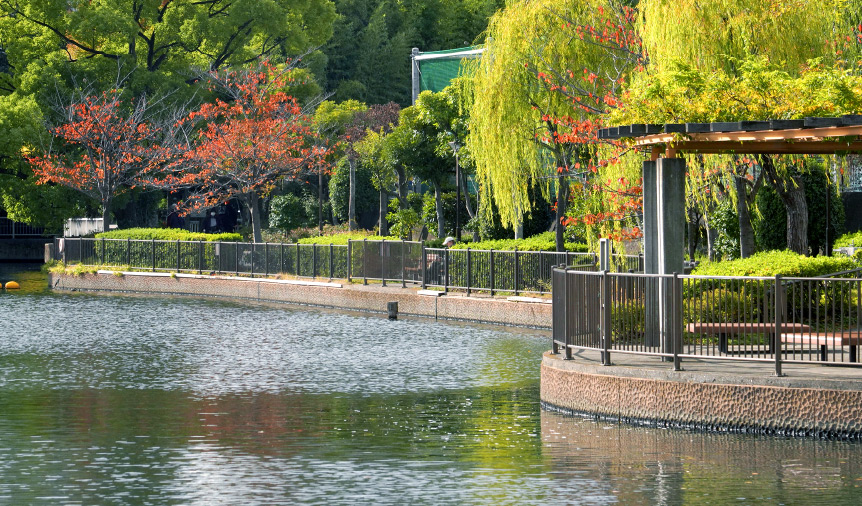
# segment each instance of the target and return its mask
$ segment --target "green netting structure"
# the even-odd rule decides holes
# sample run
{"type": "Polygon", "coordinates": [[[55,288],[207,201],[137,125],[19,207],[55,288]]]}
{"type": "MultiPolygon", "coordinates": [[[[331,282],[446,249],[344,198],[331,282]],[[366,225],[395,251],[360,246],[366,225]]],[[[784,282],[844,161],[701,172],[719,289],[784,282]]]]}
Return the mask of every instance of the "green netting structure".
{"type": "Polygon", "coordinates": [[[414,66],[414,84],[413,88],[416,95],[422,91],[429,90],[433,92],[438,92],[448,86],[453,79],[459,76],[462,68],[462,64],[465,59],[480,58],[484,48],[477,46],[468,47],[440,51],[424,52],[413,51],[414,66]]]}

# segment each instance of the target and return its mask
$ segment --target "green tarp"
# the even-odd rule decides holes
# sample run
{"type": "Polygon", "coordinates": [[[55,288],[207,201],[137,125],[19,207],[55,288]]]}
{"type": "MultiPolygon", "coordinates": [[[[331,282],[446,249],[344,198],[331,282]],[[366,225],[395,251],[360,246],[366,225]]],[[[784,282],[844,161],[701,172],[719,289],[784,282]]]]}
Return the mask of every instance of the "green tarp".
{"type": "Polygon", "coordinates": [[[416,58],[420,73],[420,92],[427,90],[438,92],[448,86],[452,80],[458,76],[462,68],[462,62],[466,59],[478,58],[483,50],[477,46],[440,51],[420,53],[416,58]]]}

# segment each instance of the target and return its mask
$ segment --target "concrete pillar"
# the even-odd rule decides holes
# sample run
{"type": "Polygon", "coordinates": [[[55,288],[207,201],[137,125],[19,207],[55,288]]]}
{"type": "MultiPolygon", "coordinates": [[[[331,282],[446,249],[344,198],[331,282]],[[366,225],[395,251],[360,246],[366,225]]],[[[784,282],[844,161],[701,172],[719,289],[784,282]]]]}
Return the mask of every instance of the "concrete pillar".
{"type": "Polygon", "coordinates": [[[644,272],[647,274],[654,274],[658,273],[658,241],[659,237],[658,220],[658,188],[656,179],[657,175],[657,163],[654,161],[644,161],[643,166],[643,221],[644,243],[644,272]]]}
{"type": "Polygon", "coordinates": [[[412,80],[412,104],[415,105],[417,99],[421,89],[421,75],[419,67],[419,62],[415,59],[420,53],[419,48],[413,48],[411,54],[412,80]]]}
{"type": "MultiPolygon", "coordinates": [[[[658,242],[659,236],[657,210],[656,161],[644,161],[643,166],[643,221],[644,243],[644,274],[658,274],[658,242]]],[[[658,285],[656,281],[651,279],[646,279],[644,289],[645,311],[645,346],[660,347],[659,322],[658,285]]]]}
{"type": "Polygon", "coordinates": [[[686,164],[684,158],[664,158],[658,160],[656,168],[657,198],[657,212],[659,236],[658,272],[664,274],[683,273],[685,242],[685,178],[686,164]]]}
{"type": "MultiPolygon", "coordinates": [[[[658,273],[666,275],[683,272],[685,241],[685,158],[664,158],[658,160],[656,167],[658,251],[658,273]]],[[[665,278],[658,284],[659,320],[662,350],[669,353],[673,350],[671,341],[673,334],[670,330],[672,324],[673,292],[671,278],[665,278]]]]}
{"type": "Polygon", "coordinates": [[[609,239],[604,238],[599,240],[599,271],[610,271],[611,243],[609,239]]]}

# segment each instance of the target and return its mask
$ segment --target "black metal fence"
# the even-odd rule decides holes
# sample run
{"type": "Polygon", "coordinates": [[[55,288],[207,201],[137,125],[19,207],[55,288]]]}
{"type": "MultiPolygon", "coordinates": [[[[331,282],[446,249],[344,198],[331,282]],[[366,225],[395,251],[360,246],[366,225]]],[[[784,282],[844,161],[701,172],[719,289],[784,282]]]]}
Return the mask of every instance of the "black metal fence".
{"type": "Polygon", "coordinates": [[[285,274],[303,277],[346,278],[348,273],[347,246],[339,245],[179,241],[133,240],[78,238],[55,239],[56,259],[69,263],[142,269],[158,271],[245,275],[266,275],[285,274]]]}
{"type": "Polygon", "coordinates": [[[779,375],[783,363],[819,363],[859,366],[859,347],[862,343],[861,321],[862,309],[862,281],[859,270],[818,278],[719,277],[588,272],[556,268],[553,272],[553,350],[570,359],[578,348],[601,351],[603,362],[610,363],[611,353],[641,354],[665,357],[679,369],[682,359],[711,359],[771,362],[779,375]]]}
{"type": "Polygon", "coordinates": [[[15,238],[27,238],[40,237],[44,236],[44,229],[39,227],[34,227],[23,223],[17,222],[5,217],[0,217],[0,237],[17,239],[15,238]]]}
{"type": "MultiPolygon", "coordinates": [[[[493,294],[503,293],[522,294],[550,294],[552,285],[551,278],[553,268],[562,265],[582,271],[597,271],[599,258],[591,253],[528,251],[509,251],[425,248],[421,242],[377,240],[349,241],[348,245],[331,245],[103,239],[83,238],[55,239],[56,259],[71,263],[163,271],[244,275],[269,275],[282,274],[304,277],[342,278],[380,281],[384,284],[393,282],[447,290],[484,291],[493,294]]],[[[609,262],[614,270],[642,271],[643,257],[618,255],[609,262]]]]}

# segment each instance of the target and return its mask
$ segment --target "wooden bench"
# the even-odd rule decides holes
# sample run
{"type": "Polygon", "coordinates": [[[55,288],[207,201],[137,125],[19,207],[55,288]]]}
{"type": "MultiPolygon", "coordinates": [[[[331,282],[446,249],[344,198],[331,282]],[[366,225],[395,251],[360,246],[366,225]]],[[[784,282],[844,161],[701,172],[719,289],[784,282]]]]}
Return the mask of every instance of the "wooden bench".
{"type": "MultiPolygon", "coordinates": [[[[719,351],[726,354],[728,350],[727,344],[728,336],[750,335],[757,334],[768,334],[774,336],[775,330],[775,323],[751,322],[727,322],[713,323],[695,322],[687,325],[686,331],[690,333],[697,333],[711,335],[717,335],[719,339],[719,351]]],[[[781,325],[781,333],[803,333],[812,331],[809,326],[797,323],[787,323],[781,325]]],[[[769,350],[773,351],[773,343],[771,339],[769,342],[769,350]]]]}
{"type": "Polygon", "coordinates": [[[846,346],[850,346],[849,357],[850,362],[858,362],[858,346],[862,345],[862,330],[858,329],[854,330],[847,330],[835,332],[807,333],[803,332],[785,333],[781,335],[781,343],[788,344],[815,345],[820,346],[820,361],[827,361],[827,352],[829,347],[835,348],[846,346]]]}

